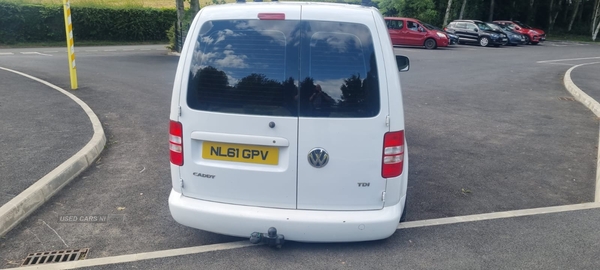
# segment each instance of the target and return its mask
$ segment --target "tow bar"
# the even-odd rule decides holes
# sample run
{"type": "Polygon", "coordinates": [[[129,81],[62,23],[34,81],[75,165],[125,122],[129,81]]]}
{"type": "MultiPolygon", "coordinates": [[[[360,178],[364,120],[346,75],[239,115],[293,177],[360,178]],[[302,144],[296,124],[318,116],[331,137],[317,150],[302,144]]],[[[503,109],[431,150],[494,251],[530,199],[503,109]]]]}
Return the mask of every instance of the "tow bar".
{"type": "Polygon", "coordinates": [[[267,234],[263,233],[255,232],[252,233],[249,240],[253,244],[261,244],[259,243],[265,244],[271,247],[281,248],[285,241],[284,235],[281,234],[277,234],[277,229],[271,226],[268,230],[267,234]]]}

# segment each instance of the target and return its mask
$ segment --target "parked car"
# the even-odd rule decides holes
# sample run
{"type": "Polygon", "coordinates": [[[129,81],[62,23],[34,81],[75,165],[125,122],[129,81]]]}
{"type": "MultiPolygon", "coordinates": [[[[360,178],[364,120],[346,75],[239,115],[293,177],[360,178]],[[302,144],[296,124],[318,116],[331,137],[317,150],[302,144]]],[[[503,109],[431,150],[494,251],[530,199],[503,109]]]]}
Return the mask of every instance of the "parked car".
{"type": "Polygon", "coordinates": [[[526,38],[525,40],[525,36],[517,32],[512,30],[508,27],[504,25],[492,23],[487,23],[491,28],[498,31],[501,31],[508,36],[508,41],[507,45],[511,45],[516,46],[516,45],[525,44],[526,38]]]}
{"type": "Polygon", "coordinates": [[[493,22],[495,23],[505,25],[511,29],[524,35],[525,35],[525,44],[529,44],[536,45],[540,42],[545,41],[546,35],[544,31],[540,29],[534,28],[518,21],[512,21],[498,20],[493,22]]]}
{"type": "Polygon", "coordinates": [[[459,36],[459,43],[476,43],[482,46],[498,46],[508,44],[508,39],[507,35],[500,31],[494,30],[484,22],[476,20],[456,20],[447,25],[446,30],[459,36]]]}
{"type": "Polygon", "coordinates": [[[194,19],[182,50],[175,77],[171,100],[169,142],[172,189],[168,201],[170,212],[175,221],[186,226],[221,234],[249,238],[254,243],[264,240],[276,245],[284,240],[311,242],[342,242],[375,240],[389,237],[394,233],[405,212],[408,175],[408,159],[399,71],[409,70],[408,57],[395,55],[384,20],[376,8],[328,3],[279,2],[257,3],[236,3],[207,6],[194,19]]]}
{"type": "Polygon", "coordinates": [[[434,49],[438,47],[445,47],[449,45],[449,37],[442,31],[426,27],[423,23],[416,19],[396,17],[385,17],[385,19],[389,34],[393,45],[423,46],[427,49],[434,49]]]}
{"type": "Polygon", "coordinates": [[[430,24],[424,23],[423,22],[423,26],[431,30],[436,30],[444,32],[448,37],[449,39],[449,45],[453,45],[458,43],[459,39],[459,38],[456,34],[450,33],[438,27],[436,27],[430,24]]]}

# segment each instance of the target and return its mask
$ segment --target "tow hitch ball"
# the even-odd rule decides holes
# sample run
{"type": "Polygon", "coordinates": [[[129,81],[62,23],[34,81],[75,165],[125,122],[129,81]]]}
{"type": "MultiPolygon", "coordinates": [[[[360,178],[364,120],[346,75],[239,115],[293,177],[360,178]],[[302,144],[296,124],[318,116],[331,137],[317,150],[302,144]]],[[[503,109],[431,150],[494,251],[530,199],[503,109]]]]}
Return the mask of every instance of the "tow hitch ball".
{"type": "Polygon", "coordinates": [[[271,247],[281,248],[285,241],[284,235],[280,234],[277,234],[277,229],[271,226],[268,230],[267,234],[263,233],[255,232],[252,233],[250,237],[250,242],[253,244],[261,244],[259,243],[265,244],[271,247]]]}

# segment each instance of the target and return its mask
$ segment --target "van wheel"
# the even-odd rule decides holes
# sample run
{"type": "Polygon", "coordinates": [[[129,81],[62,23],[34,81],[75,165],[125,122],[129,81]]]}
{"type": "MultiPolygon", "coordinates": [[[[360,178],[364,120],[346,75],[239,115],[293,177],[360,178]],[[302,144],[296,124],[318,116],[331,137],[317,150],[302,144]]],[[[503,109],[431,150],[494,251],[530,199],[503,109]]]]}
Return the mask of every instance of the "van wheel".
{"type": "Polygon", "coordinates": [[[481,37],[479,41],[480,45],[484,47],[488,46],[489,42],[489,39],[486,37],[481,37]]]}
{"type": "Polygon", "coordinates": [[[424,46],[427,49],[433,49],[437,48],[437,46],[436,41],[430,38],[426,40],[425,39],[424,46]]]}

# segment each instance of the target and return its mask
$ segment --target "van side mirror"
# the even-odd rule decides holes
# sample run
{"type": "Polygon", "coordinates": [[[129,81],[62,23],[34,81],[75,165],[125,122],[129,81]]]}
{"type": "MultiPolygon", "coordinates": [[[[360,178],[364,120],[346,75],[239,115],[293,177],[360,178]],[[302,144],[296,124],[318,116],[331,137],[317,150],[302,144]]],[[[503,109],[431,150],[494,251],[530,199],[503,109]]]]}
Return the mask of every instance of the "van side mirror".
{"type": "Polygon", "coordinates": [[[405,72],[409,70],[410,66],[410,62],[408,57],[399,55],[396,55],[396,60],[399,73],[400,72],[405,72]]]}

